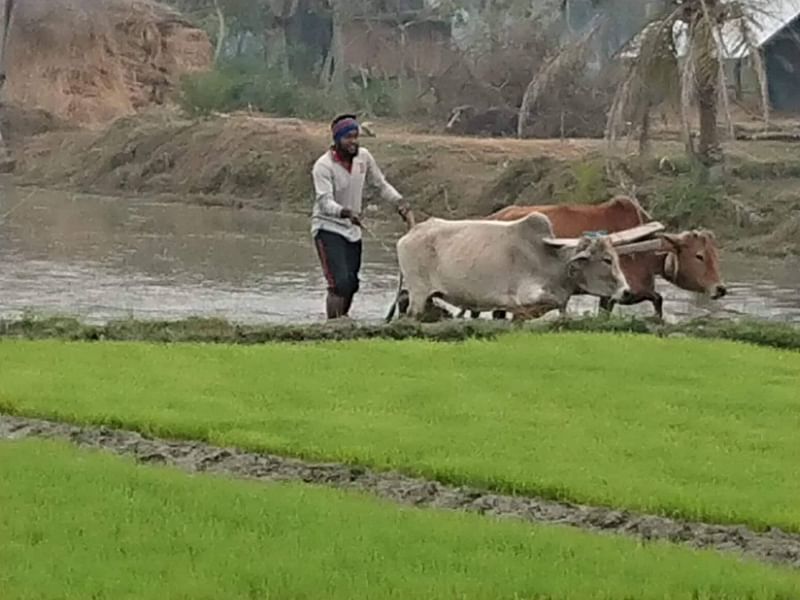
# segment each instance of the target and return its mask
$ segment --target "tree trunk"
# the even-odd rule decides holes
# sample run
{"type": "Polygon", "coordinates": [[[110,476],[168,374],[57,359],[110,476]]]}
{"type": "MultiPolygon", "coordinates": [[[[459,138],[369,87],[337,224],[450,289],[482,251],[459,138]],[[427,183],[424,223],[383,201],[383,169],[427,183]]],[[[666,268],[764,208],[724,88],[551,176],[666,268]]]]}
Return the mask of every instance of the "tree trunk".
{"type": "Polygon", "coordinates": [[[10,27],[14,5],[15,4],[14,0],[5,0],[2,6],[3,12],[2,30],[0,33],[2,35],[2,39],[0,39],[0,88],[1,90],[5,82],[6,72],[6,52],[10,27]]]}
{"type": "Polygon", "coordinates": [[[218,20],[218,27],[217,38],[214,56],[215,63],[218,63],[223,47],[226,34],[226,27],[224,15],[218,0],[214,0],[214,5],[218,20]]]}
{"type": "Polygon", "coordinates": [[[272,26],[268,31],[266,37],[268,45],[267,56],[267,64],[269,68],[274,68],[278,70],[285,76],[289,75],[288,49],[286,31],[286,25],[282,19],[275,19],[272,26]]]}
{"type": "Polygon", "coordinates": [[[721,159],[721,149],[717,122],[720,78],[720,68],[719,61],[723,59],[719,56],[713,34],[712,11],[712,0],[706,0],[704,13],[698,14],[694,33],[692,37],[696,101],[698,107],[700,128],[698,146],[698,159],[703,165],[710,166],[721,159]]]}
{"type": "Polygon", "coordinates": [[[709,84],[698,88],[697,92],[699,112],[700,130],[698,153],[700,161],[709,166],[719,160],[720,148],[717,120],[717,90],[715,84],[709,84]]]}
{"type": "MultiPolygon", "coordinates": [[[[6,53],[11,20],[14,7],[14,0],[5,0],[2,7],[3,11],[2,40],[0,40],[0,91],[5,84],[6,72],[6,53]]],[[[15,166],[15,162],[8,150],[2,133],[0,130],[0,172],[6,173],[12,171],[15,166]]]]}
{"type": "Polygon", "coordinates": [[[650,136],[651,114],[651,104],[648,100],[643,107],[639,125],[640,125],[639,138],[639,155],[643,157],[648,156],[650,151],[650,136]]]}
{"type": "Polygon", "coordinates": [[[331,51],[330,53],[332,62],[330,80],[328,88],[330,92],[339,97],[344,97],[346,93],[345,77],[346,67],[344,63],[344,45],[342,29],[344,22],[343,0],[332,0],[332,30],[331,51]]]}

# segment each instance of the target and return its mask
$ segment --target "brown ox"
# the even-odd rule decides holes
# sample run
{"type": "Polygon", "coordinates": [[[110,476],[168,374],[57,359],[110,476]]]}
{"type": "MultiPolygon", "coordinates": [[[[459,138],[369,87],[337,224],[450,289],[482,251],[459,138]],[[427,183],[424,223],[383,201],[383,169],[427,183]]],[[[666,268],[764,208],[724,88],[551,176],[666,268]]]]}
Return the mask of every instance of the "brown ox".
{"type": "MultiPolygon", "coordinates": [[[[658,317],[663,319],[663,297],[655,290],[655,279],[657,275],[680,288],[689,291],[706,294],[716,300],[726,295],[726,288],[720,278],[718,251],[713,233],[705,230],[694,230],[675,235],[661,234],[667,248],[661,252],[645,252],[620,256],[620,265],[630,287],[630,293],[623,299],[614,301],[609,298],[600,298],[601,309],[612,311],[615,304],[632,305],[645,301],[651,302],[658,317]]],[[[603,231],[610,233],[632,228],[651,220],[649,216],[636,201],[624,196],[618,196],[604,203],[595,205],[575,205],[509,206],[487,216],[488,220],[515,220],[532,212],[542,213],[549,218],[555,235],[562,238],[577,238],[590,231],[603,231]]],[[[504,311],[494,311],[495,318],[505,318],[504,311]]],[[[474,319],[480,314],[471,311],[474,319]]]]}

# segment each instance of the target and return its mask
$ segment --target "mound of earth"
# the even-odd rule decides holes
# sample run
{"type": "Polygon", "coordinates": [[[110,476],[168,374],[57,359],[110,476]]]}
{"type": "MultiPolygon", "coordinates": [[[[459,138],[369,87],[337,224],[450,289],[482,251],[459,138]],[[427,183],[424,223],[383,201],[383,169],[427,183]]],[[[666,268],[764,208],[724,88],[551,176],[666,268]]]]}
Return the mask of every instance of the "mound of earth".
{"type": "Polygon", "coordinates": [[[214,204],[237,203],[239,199],[257,199],[257,203],[267,208],[281,208],[298,199],[309,200],[312,163],[325,147],[325,140],[308,131],[300,122],[291,119],[239,116],[193,121],[161,110],[116,120],[105,130],[58,131],[29,140],[17,154],[17,170],[21,182],[61,187],[66,185],[89,191],[215,196],[214,204]]]}
{"type": "MultiPolygon", "coordinates": [[[[271,209],[310,208],[313,193],[310,174],[313,163],[330,144],[328,125],[244,113],[187,120],[177,112],[158,108],[114,121],[107,128],[58,131],[32,138],[16,149],[18,182],[108,194],[139,193],[179,195],[183,201],[229,205],[248,204],[271,209]]],[[[387,131],[363,142],[376,156],[384,173],[413,203],[420,213],[454,217],[486,214],[520,196],[541,202],[554,197],[556,190],[574,184],[570,163],[548,157],[558,143],[500,147],[495,142],[413,135],[387,131]],[[523,184],[514,175],[520,170],[519,161],[532,168],[537,176],[525,178],[523,184]]],[[[368,201],[383,204],[368,187],[368,201]]],[[[574,147],[571,151],[576,156],[584,155],[587,149],[574,147]]]]}
{"type": "Polygon", "coordinates": [[[42,109],[63,120],[80,125],[104,123],[118,117],[131,114],[149,105],[165,103],[171,96],[183,74],[211,67],[212,49],[207,35],[183,19],[179,13],[164,5],[147,0],[26,0],[17,3],[12,15],[7,48],[7,81],[4,89],[6,102],[19,106],[42,109]]]}

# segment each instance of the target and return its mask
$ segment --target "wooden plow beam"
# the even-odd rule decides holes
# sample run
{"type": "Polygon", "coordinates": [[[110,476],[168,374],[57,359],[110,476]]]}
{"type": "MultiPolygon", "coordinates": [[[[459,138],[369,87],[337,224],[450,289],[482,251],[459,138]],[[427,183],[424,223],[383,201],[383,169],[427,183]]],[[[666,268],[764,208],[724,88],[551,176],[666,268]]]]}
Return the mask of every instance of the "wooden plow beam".
{"type": "MultiPolygon", "coordinates": [[[[605,232],[587,232],[583,235],[590,237],[607,237],[620,255],[658,250],[662,249],[662,240],[652,237],[666,229],[662,223],[654,221],[636,227],[609,234],[605,232]]],[[[544,241],[550,245],[564,247],[576,247],[580,242],[580,238],[548,238],[544,241]]]]}

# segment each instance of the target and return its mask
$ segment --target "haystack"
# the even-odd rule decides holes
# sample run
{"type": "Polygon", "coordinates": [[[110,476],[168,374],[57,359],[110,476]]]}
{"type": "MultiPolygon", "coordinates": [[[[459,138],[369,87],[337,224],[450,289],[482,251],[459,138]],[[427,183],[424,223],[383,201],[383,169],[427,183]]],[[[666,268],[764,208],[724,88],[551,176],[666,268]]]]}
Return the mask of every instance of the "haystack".
{"type": "Polygon", "coordinates": [[[22,106],[43,109],[69,122],[82,125],[101,124],[120,116],[132,114],[145,107],[169,102],[183,74],[209,68],[212,60],[212,48],[207,35],[182,18],[180,14],[167,6],[147,0],[18,0],[8,39],[7,83],[4,91],[5,101],[22,106]]]}

